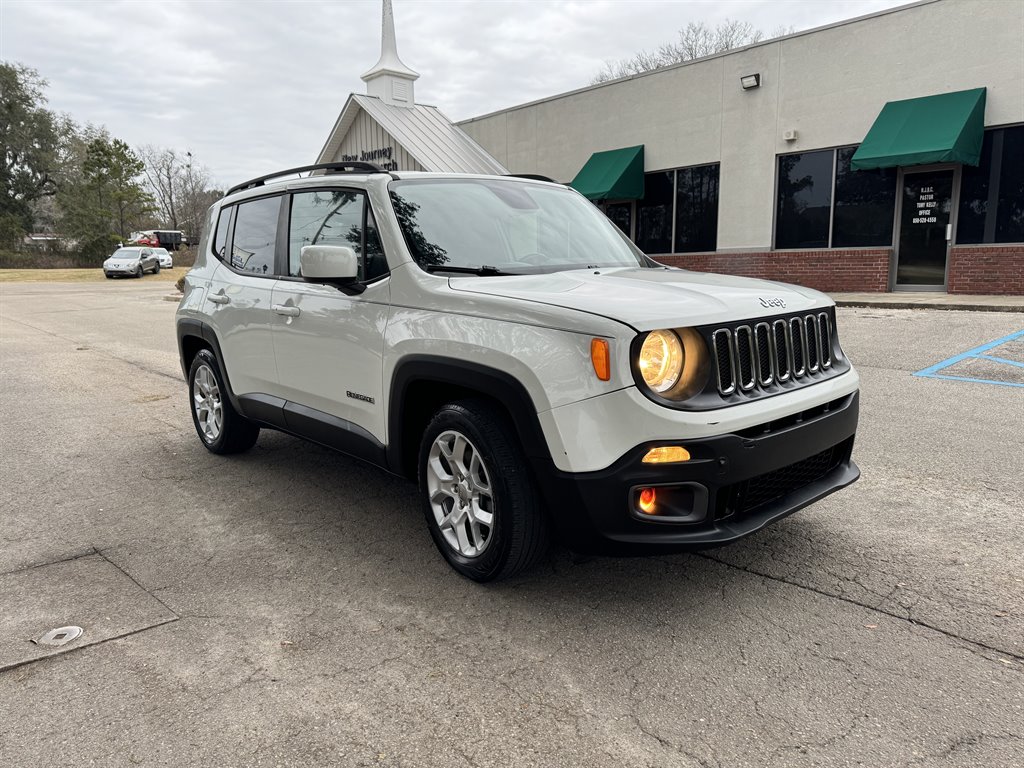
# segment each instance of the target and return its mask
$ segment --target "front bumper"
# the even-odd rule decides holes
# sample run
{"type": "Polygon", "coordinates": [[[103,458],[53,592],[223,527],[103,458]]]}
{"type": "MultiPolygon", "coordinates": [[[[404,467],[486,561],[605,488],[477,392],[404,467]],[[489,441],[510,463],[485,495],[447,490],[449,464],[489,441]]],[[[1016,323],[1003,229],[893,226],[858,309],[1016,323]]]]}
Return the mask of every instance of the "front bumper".
{"type": "Polygon", "coordinates": [[[859,394],[854,392],[804,412],[735,433],[691,440],[661,440],[637,445],[607,469],[598,472],[566,473],[548,465],[537,469],[554,528],[567,545],[579,551],[614,554],[642,554],[711,548],[738,540],[854,482],[861,474],[851,458],[859,411],[859,394]],[[664,496],[683,501],[668,517],[643,514],[636,509],[637,493],[642,487],[665,488],[664,496]],[[668,444],[683,444],[691,454],[690,461],[673,464],[643,464],[642,459],[650,448],[668,444]]]}

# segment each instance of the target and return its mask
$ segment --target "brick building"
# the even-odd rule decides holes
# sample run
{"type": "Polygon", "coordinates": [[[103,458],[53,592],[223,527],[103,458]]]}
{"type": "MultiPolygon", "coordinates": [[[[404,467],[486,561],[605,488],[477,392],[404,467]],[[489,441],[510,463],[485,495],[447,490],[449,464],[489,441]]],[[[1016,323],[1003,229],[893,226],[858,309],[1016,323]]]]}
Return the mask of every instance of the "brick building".
{"type": "Polygon", "coordinates": [[[944,290],[953,293],[1024,293],[1024,2],[1005,0],[925,0],[917,3],[639,75],[597,85],[464,121],[457,126],[510,172],[543,174],[571,184],[593,200],[644,250],[665,263],[689,268],[778,279],[833,291],[944,290]]]}

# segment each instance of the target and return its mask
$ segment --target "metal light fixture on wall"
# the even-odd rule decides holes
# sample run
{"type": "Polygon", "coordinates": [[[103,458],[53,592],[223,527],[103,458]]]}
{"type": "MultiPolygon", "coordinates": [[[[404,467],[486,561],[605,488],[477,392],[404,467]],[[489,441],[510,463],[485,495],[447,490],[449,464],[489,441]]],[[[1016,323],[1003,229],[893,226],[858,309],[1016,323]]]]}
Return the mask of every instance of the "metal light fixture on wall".
{"type": "Polygon", "coordinates": [[[759,72],[758,73],[742,76],[740,79],[741,85],[744,90],[754,89],[760,87],[761,81],[759,72]]]}

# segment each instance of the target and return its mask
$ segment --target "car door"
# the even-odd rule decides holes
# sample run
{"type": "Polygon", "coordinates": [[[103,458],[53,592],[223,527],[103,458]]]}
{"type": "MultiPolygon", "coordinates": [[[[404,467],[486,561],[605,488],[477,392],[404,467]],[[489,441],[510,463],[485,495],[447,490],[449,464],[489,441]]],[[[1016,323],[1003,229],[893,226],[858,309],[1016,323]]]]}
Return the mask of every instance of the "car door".
{"type": "Polygon", "coordinates": [[[357,189],[330,189],[294,192],[290,200],[287,262],[273,292],[274,327],[273,340],[282,397],[314,412],[304,414],[311,419],[324,419],[343,429],[368,432],[380,443],[384,442],[382,363],[383,341],[390,306],[390,288],[387,265],[365,193],[357,189]],[[363,293],[346,292],[334,284],[305,282],[300,275],[299,258],[303,245],[349,245],[360,259],[360,279],[366,285],[363,293]]]}
{"type": "Polygon", "coordinates": [[[278,248],[278,223],[284,198],[281,194],[248,200],[221,210],[214,241],[214,249],[219,261],[205,297],[205,312],[219,342],[223,365],[234,394],[257,405],[276,395],[277,369],[271,337],[272,297],[278,248]]]}
{"type": "Polygon", "coordinates": [[[155,271],[155,267],[157,260],[153,251],[149,249],[143,249],[141,255],[143,271],[155,271]]]}

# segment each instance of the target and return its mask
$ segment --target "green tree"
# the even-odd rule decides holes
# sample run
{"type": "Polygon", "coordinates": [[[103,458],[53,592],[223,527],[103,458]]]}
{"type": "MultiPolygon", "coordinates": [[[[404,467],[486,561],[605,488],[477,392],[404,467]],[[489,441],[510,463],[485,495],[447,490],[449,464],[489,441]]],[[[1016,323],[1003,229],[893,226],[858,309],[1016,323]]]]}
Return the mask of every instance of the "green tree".
{"type": "Polygon", "coordinates": [[[0,245],[10,246],[33,227],[33,204],[39,199],[56,194],[56,184],[53,177],[58,139],[55,116],[44,106],[46,101],[43,91],[46,84],[37,71],[19,64],[0,62],[0,140],[3,152],[3,163],[0,172],[2,191],[0,198],[0,245]]]}
{"type": "Polygon", "coordinates": [[[63,212],[62,229],[78,241],[78,250],[84,259],[90,260],[107,255],[111,247],[126,239],[139,221],[153,211],[153,200],[139,181],[144,171],[143,163],[125,142],[110,137],[105,130],[88,127],[79,147],[80,171],[60,188],[58,202],[63,212]]]}

